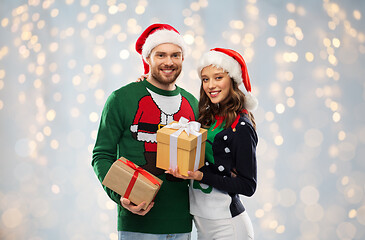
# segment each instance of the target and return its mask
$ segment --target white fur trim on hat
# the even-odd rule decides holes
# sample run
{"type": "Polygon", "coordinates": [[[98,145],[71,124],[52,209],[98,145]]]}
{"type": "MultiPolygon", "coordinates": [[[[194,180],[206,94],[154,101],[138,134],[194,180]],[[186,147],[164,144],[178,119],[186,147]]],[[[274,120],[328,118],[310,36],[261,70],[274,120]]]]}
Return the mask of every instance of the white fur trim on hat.
{"type": "Polygon", "coordinates": [[[257,109],[258,105],[258,101],[256,97],[250,92],[246,92],[245,94],[245,98],[244,105],[246,109],[246,110],[250,111],[253,111],[257,109]]]}
{"type": "Polygon", "coordinates": [[[159,45],[165,43],[172,43],[177,45],[182,49],[182,53],[186,52],[186,45],[182,36],[174,31],[164,29],[162,30],[158,30],[150,35],[148,37],[143,45],[142,50],[142,55],[145,60],[150,54],[153,49],[154,48],[159,45]]]}
{"type": "Polygon", "coordinates": [[[198,66],[198,73],[201,78],[201,71],[206,67],[212,65],[218,68],[220,68],[227,72],[230,77],[234,79],[235,82],[239,85],[243,85],[242,82],[242,73],[240,64],[235,60],[231,57],[224,53],[216,51],[210,51],[206,53],[205,53],[200,61],[199,65],[198,66]]]}

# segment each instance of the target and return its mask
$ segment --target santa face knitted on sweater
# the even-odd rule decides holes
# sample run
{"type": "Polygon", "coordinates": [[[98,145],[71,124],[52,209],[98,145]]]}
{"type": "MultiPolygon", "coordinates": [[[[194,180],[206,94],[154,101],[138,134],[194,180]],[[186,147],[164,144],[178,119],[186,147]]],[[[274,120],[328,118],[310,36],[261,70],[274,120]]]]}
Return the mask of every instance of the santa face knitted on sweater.
{"type": "Polygon", "coordinates": [[[144,143],[144,154],[146,162],[142,167],[153,174],[158,175],[162,174],[166,170],[156,168],[156,157],[157,145],[156,134],[157,130],[175,120],[178,121],[183,116],[189,118],[189,120],[194,120],[194,113],[187,99],[180,94],[173,96],[169,96],[161,95],[148,89],[147,89],[150,94],[143,97],[139,100],[138,108],[134,116],[133,122],[130,128],[133,136],[139,141],[144,143]]]}

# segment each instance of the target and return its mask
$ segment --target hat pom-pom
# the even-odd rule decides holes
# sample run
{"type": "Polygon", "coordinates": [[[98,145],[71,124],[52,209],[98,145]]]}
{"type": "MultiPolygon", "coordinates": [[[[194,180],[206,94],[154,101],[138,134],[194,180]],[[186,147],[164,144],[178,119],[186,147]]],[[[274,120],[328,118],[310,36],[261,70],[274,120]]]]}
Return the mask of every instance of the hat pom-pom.
{"type": "Polygon", "coordinates": [[[245,93],[245,100],[244,105],[246,109],[246,110],[251,111],[253,111],[257,109],[258,105],[258,101],[256,97],[250,92],[246,92],[248,93],[245,93]]]}

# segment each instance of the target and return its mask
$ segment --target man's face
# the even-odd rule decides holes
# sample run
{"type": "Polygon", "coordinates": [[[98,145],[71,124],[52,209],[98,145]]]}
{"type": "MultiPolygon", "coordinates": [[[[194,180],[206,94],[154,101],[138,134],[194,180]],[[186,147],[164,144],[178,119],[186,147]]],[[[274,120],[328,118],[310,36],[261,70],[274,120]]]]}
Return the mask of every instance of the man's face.
{"type": "Polygon", "coordinates": [[[150,73],[152,84],[153,84],[162,89],[171,90],[171,87],[174,87],[175,82],[177,78],[181,72],[182,68],[183,56],[182,51],[180,47],[174,44],[170,43],[165,43],[157,46],[153,49],[149,57],[146,59],[150,66],[150,73]]]}

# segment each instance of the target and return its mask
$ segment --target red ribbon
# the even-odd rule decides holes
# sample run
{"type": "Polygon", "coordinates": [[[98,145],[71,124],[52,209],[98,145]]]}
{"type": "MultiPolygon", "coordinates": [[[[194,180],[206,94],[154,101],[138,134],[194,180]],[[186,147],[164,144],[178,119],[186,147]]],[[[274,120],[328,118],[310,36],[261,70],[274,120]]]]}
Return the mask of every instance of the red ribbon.
{"type": "Polygon", "coordinates": [[[160,183],[149,173],[142,168],[138,166],[138,167],[132,162],[126,159],[125,158],[125,163],[123,160],[119,159],[118,160],[135,170],[135,171],[129,184],[123,197],[125,198],[129,198],[131,192],[136,181],[138,177],[138,174],[142,174],[144,176],[151,182],[156,185],[160,186],[160,183]]]}

